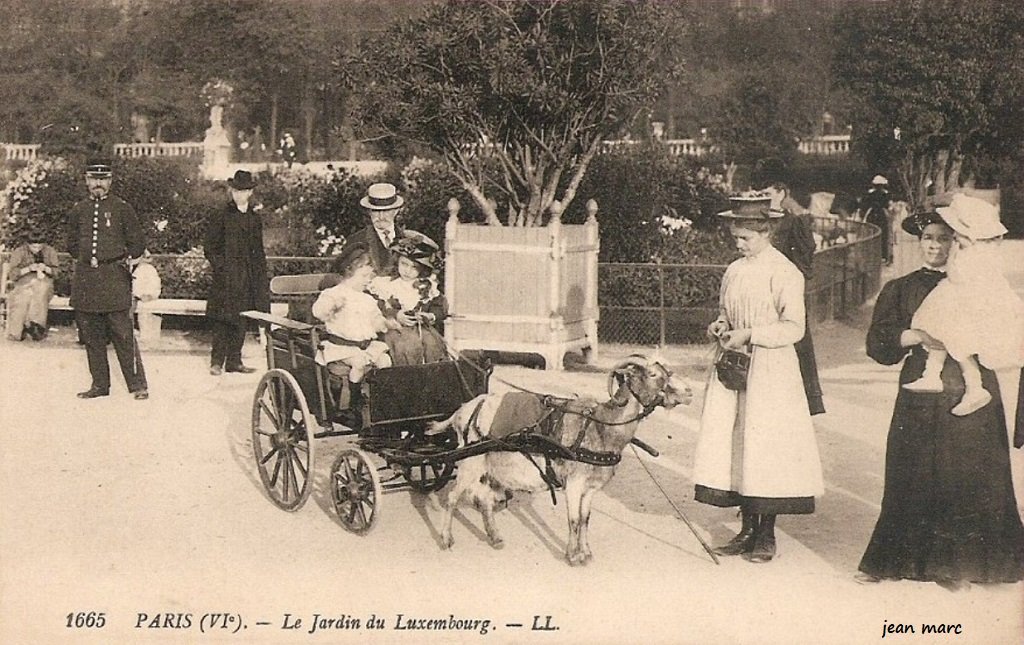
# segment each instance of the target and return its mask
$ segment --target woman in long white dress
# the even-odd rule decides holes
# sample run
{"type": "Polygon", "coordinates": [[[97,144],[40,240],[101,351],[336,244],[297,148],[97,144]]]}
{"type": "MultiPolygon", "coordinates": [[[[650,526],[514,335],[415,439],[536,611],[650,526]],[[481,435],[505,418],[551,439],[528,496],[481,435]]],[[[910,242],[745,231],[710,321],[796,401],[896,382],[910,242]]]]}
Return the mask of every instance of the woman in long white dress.
{"type": "Polygon", "coordinates": [[[730,389],[715,372],[710,377],[704,402],[694,468],[695,500],[717,506],[741,508],[742,531],[715,551],[723,555],[743,555],[749,562],[769,562],[776,554],[774,527],[776,515],[813,513],[815,496],[824,493],[820,460],[794,344],[805,335],[804,279],[799,269],[771,244],[772,223],[783,215],[751,199],[748,204],[722,214],[730,218],[731,232],[743,257],[730,264],[721,283],[719,317],[708,326],[708,333],[719,340],[719,353],[729,350],[749,355],[749,369],[744,390],[730,389]]]}

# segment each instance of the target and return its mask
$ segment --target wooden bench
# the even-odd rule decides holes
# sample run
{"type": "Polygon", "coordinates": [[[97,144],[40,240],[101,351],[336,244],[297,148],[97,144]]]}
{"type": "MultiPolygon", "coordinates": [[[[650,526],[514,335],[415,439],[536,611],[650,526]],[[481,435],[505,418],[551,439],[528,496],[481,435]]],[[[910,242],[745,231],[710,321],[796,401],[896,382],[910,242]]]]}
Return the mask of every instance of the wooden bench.
{"type": "MultiPolygon", "coordinates": [[[[206,299],[196,299],[158,298],[150,301],[141,301],[137,303],[136,309],[139,331],[139,339],[144,342],[158,340],[161,332],[163,315],[195,316],[206,316],[206,299]]],[[[286,316],[288,312],[288,303],[274,302],[271,306],[271,313],[280,316],[286,316]]]]}
{"type": "MultiPolygon", "coordinates": [[[[161,331],[163,315],[198,316],[206,316],[206,299],[159,298],[154,300],[137,303],[136,311],[140,333],[140,341],[154,341],[159,339],[161,331]]],[[[7,288],[10,270],[9,263],[3,262],[0,266],[0,328],[6,329],[7,307],[7,288]]],[[[48,306],[51,311],[71,311],[69,296],[58,296],[52,298],[48,306]]],[[[281,316],[288,315],[288,303],[282,302],[271,303],[271,313],[281,316]]]]}

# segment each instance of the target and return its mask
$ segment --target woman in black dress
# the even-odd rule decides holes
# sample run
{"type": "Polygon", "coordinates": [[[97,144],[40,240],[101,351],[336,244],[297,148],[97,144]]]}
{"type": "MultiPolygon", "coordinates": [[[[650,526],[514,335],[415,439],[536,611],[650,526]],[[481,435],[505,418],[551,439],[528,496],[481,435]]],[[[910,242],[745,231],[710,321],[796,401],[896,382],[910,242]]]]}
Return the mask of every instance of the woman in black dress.
{"type": "MultiPolygon", "coordinates": [[[[888,436],[884,490],[880,515],[859,567],[858,581],[867,583],[888,579],[930,580],[950,589],[960,589],[972,582],[1015,582],[1024,578],[1024,528],[1018,513],[1011,477],[1007,428],[994,372],[983,368],[983,383],[994,395],[991,403],[968,416],[954,416],[950,411],[964,393],[964,382],[957,363],[947,358],[941,374],[945,389],[940,393],[917,393],[899,388],[888,436]]],[[[886,284],[878,297],[867,339],[867,354],[881,364],[894,365],[904,360],[899,382],[902,386],[922,375],[926,354],[922,347],[942,347],[940,343],[923,332],[909,327],[914,313],[931,290],[941,281],[954,234],[935,213],[924,213],[905,219],[902,228],[920,238],[926,266],[886,284]]]]}

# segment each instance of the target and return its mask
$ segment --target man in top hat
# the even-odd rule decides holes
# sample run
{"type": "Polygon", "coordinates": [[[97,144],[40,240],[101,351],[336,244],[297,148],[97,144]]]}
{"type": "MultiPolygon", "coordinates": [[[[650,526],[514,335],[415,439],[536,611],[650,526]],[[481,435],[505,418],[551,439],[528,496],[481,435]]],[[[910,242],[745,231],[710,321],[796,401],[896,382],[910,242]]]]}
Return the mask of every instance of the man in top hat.
{"type": "Polygon", "coordinates": [[[211,265],[212,281],[207,301],[207,313],[213,332],[211,355],[210,374],[216,376],[224,372],[251,373],[254,369],[243,364],[241,358],[247,326],[240,313],[249,310],[270,312],[269,282],[261,218],[253,209],[252,196],[256,181],[250,172],[239,170],[228,181],[231,197],[230,202],[213,214],[208,222],[204,242],[204,252],[211,265]]]}
{"type": "Polygon", "coordinates": [[[396,221],[405,201],[392,183],[374,183],[367,189],[367,193],[360,201],[360,205],[367,211],[370,221],[369,225],[347,237],[345,245],[332,265],[332,274],[328,274],[320,285],[321,289],[327,288],[337,283],[337,276],[340,267],[346,263],[348,253],[359,247],[368,249],[376,275],[387,275],[392,270],[396,260],[391,247],[394,241],[402,237],[403,227],[396,221]]]}
{"type": "Polygon", "coordinates": [[[88,390],[78,393],[79,398],[90,399],[109,395],[110,384],[107,345],[108,339],[112,342],[128,388],[136,400],[148,399],[148,387],[131,316],[132,292],[130,267],[137,263],[145,251],[144,232],[132,207],[111,193],[112,169],[110,160],[93,158],[87,165],[85,174],[89,198],[78,203],[69,211],[67,249],[75,261],[70,303],[74,310],[81,340],[85,346],[92,383],[88,390]]]}
{"type": "Polygon", "coordinates": [[[891,227],[889,213],[892,201],[888,188],[888,179],[881,175],[875,175],[868,190],[861,198],[859,204],[859,210],[864,221],[879,227],[881,231],[880,240],[880,251],[883,262],[887,265],[892,263],[893,256],[891,238],[891,227]]]}
{"type": "MultiPolygon", "coordinates": [[[[771,198],[771,208],[782,212],[783,216],[775,226],[773,234],[773,245],[802,272],[806,281],[810,281],[816,244],[813,235],[809,212],[791,196],[786,165],[779,158],[769,158],[758,162],[756,179],[771,198]]],[[[804,337],[795,344],[811,415],[823,414],[825,410],[812,339],[809,325],[805,325],[806,329],[804,337]]]]}

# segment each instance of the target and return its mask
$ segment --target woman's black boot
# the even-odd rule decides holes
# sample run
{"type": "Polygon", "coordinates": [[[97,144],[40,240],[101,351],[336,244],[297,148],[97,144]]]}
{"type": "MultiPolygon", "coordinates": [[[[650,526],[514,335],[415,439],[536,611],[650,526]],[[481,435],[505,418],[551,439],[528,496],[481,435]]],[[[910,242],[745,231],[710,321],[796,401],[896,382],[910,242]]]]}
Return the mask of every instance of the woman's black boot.
{"type": "Polygon", "coordinates": [[[728,542],[725,544],[712,549],[715,554],[725,556],[730,556],[737,555],[748,552],[753,548],[758,524],[758,516],[755,514],[741,511],[742,521],[741,531],[728,542]]]}
{"type": "Polygon", "coordinates": [[[771,561],[774,557],[776,553],[776,542],[774,532],[775,518],[775,514],[761,514],[755,535],[753,547],[749,552],[743,554],[744,559],[754,563],[765,563],[771,561]]]}

